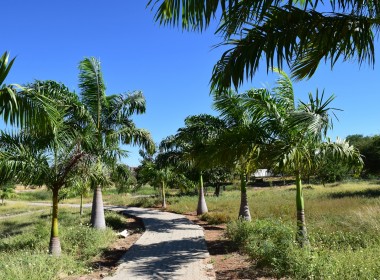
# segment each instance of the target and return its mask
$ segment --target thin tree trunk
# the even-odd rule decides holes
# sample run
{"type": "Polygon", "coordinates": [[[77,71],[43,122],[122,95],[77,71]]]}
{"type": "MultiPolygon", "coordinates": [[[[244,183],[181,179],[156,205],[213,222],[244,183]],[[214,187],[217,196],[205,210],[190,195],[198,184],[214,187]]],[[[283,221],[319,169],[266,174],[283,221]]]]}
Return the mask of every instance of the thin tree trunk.
{"type": "Polygon", "coordinates": [[[218,182],[215,187],[215,190],[214,195],[217,197],[221,196],[220,195],[220,188],[221,190],[220,185],[218,182]]]}
{"type": "Polygon", "coordinates": [[[49,248],[49,254],[53,255],[54,256],[60,256],[61,252],[61,247],[59,238],[58,227],[58,196],[59,188],[57,187],[53,187],[53,198],[52,215],[52,219],[51,232],[49,248]]]}
{"type": "Polygon", "coordinates": [[[296,197],[297,219],[297,232],[296,239],[299,244],[301,247],[308,246],[309,244],[306,225],[304,207],[304,203],[302,185],[301,176],[299,170],[296,175],[296,197]]]}
{"type": "Polygon", "coordinates": [[[197,210],[197,215],[201,215],[207,213],[208,211],[208,210],[204,195],[203,180],[202,171],[200,174],[199,195],[197,210]]]}
{"type": "Polygon", "coordinates": [[[241,200],[239,214],[238,218],[243,219],[247,221],[251,221],[251,216],[248,203],[247,192],[247,183],[246,176],[243,172],[240,174],[241,186],[241,200]]]}
{"type": "Polygon", "coordinates": [[[83,214],[83,194],[81,194],[80,197],[80,216],[84,215],[83,214]]]}
{"type": "Polygon", "coordinates": [[[162,191],[161,189],[162,193],[162,208],[166,208],[167,207],[166,202],[165,187],[165,183],[166,182],[162,181],[162,191]]]}
{"type": "Polygon", "coordinates": [[[98,229],[105,229],[106,227],[104,212],[103,202],[102,197],[102,191],[100,186],[97,186],[94,190],[93,202],[92,203],[91,224],[93,228],[98,229]]]}

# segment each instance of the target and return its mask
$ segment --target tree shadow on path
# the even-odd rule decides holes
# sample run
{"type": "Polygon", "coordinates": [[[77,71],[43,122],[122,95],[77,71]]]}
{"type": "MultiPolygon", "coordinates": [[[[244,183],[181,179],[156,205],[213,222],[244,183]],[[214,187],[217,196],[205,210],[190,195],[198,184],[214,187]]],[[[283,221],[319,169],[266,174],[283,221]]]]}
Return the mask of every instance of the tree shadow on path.
{"type": "Polygon", "coordinates": [[[147,245],[134,244],[130,249],[123,257],[120,261],[129,263],[128,269],[132,274],[142,278],[143,279],[171,279],[181,276],[179,270],[196,261],[204,259],[206,254],[208,253],[203,238],[187,238],[185,239],[161,242],[147,245]]]}

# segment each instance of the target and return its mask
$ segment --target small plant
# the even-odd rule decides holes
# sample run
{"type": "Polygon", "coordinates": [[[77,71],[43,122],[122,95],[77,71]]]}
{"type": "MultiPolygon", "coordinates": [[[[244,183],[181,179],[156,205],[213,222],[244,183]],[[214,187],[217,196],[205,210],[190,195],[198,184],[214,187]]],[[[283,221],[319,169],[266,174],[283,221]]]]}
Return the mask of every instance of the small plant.
{"type": "Polygon", "coordinates": [[[1,204],[4,205],[4,201],[5,199],[9,199],[16,196],[14,189],[15,188],[14,185],[8,185],[8,184],[1,187],[0,188],[0,194],[1,204]]]}

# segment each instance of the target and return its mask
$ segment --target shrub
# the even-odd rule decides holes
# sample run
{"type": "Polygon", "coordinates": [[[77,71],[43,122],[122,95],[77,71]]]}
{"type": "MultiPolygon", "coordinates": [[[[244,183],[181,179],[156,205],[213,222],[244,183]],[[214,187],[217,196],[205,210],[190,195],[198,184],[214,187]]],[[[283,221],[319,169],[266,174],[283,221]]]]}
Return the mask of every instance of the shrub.
{"type": "Polygon", "coordinates": [[[268,220],[257,220],[253,222],[249,222],[240,220],[229,224],[227,228],[227,234],[232,240],[238,244],[238,246],[254,260],[256,261],[258,266],[268,266],[276,269],[281,268],[281,270],[286,269],[290,261],[289,251],[295,246],[294,241],[294,231],[288,226],[278,221],[268,220]]]}

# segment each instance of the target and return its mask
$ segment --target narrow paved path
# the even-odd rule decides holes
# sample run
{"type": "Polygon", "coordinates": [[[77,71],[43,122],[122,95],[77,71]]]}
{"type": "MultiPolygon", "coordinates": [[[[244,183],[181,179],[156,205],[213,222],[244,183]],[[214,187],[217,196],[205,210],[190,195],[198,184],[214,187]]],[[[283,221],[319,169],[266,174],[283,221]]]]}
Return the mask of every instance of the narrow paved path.
{"type": "Polygon", "coordinates": [[[176,280],[208,280],[215,279],[213,268],[208,262],[209,255],[204,238],[203,229],[199,226],[194,224],[182,215],[154,210],[149,209],[128,207],[129,208],[107,206],[106,209],[115,211],[141,218],[144,223],[146,230],[139,240],[132,246],[122,258],[116,272],[113,276],[104,278],[106,280],[148,280],[152,279],[159,280],[165,279],[176,280]]]}

